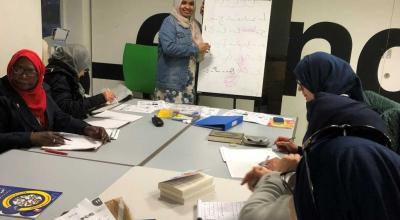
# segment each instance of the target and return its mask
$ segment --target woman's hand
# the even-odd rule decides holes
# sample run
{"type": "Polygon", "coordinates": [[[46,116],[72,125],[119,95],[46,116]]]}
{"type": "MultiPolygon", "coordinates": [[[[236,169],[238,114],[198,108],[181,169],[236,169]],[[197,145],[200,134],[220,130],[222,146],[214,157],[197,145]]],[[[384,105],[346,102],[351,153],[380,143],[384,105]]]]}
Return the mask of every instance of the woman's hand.
{"type": "Polygon", "coordinates": [[[92,126],[88,126],[84,128],[84,133],[85,135],[95,139],[101,140],[103,143],[111,141],[106,131],[103,127],[92,126]]]}
{"type": "Polygon", "coordinates": [[[198,44],[199,52],[204,54],[205,53],[209,51],[211,46],[209,45],[211,44],[203,42],[198,44]]]}
{"type": "Polygon", "coordinates": [[[291,138],[279,136],[275,141],[274,143],[277,147],[279,151],[289,153],[297,153],[297,146],[293,141],[291,138]]]}
{"type": "Polygon", "coordinates": [[[48,131],[44,131],[46,132],[32,132],[30,136],[30,140],[32,145],[35,146],[57,146],[62,145],[65,143],[62,135],[56,132],[48,131]]]}
{"type": "Polygon", "coordinates": [[[290,154],[284,156],[280,159],[278,158],[274,158],[270,160],[266,161],[264,167],[265,167],[270,170],[275,171],[282,172],[295,171],[297,168],[297,166],[301,158],[302,157],[298,154],[290,154]]]}
{"type": "Polygon", "coordinates": [[[241,183],[241,185],[243,185],[247,183],[248,187],[251,191],[254,191],[256,185],[262,176],[272,171],[262,166],[254,166],[253,169],[246,174],[241,183]]]}
{"type": "Polygon", "coordinates": [[[115,98],[116,100],[116,96],[113,91],[107,88],[108,89],[104,89],[106,90],[102,93],[107,102],[107,103],[111,103],[114,102],[115,98]]]}

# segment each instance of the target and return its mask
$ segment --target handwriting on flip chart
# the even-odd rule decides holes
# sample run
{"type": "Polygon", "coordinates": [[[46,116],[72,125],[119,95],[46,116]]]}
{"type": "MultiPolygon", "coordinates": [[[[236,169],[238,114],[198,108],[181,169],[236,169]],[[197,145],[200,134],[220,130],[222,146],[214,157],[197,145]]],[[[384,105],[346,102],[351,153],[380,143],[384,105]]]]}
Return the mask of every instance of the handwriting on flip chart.
{"type": "Polygon", "coordinates": [[[268,36],[271,5],[271,1],[265,0],[216,0],[206,2],[205,7],[205,13],[203,23],[203,39],[211,44],[212,55],[206,56],[204,61],[200,65],[200,69],[198,89],[201,92],[205,92],[251,96],[261,96],[265,63],[268,36]]]}

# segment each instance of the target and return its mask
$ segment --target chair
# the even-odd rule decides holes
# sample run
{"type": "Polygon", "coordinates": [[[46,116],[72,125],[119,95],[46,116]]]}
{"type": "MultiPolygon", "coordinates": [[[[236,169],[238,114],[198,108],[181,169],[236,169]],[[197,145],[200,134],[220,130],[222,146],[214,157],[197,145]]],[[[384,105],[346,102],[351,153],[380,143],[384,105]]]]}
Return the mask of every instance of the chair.
{"type": "Polygon", "coordinates": [[[134,92],[139,92],[143,93],[143,96],[150,95],[154,93],[156,81],[157,54],[157,46],[153,46],[134,44],[126,43],[123,56],[123,70],[124,80],[127,87],[134,92]]]}
{"type": "Polygon", "coordinates": [[[388,134],[392,141],[392,149],[400,155],[400,104],[392,100],[372,91],[365,91],[366,103],[373,109],[378,112],[385,123],[387,127],[388,134]]]}

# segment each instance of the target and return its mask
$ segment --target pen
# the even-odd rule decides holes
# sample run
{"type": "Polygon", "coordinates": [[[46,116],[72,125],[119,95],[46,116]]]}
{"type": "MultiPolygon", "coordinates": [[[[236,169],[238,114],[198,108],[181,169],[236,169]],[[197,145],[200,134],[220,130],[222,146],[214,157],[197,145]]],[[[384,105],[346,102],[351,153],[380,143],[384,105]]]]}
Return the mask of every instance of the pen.
{"type": "Polygon", "coordinates": [[[50,153],[62,155],[66,156],[64,155],[68,155],[68,153],[66,152],[61,151],[53,149],[46,149],[43,151],[50,153]]]}
{"type": "Polygon", "coordinates": [[[63,136],[61,137],[65,140],[72,141],[72,140],[63,136]]]}
{"type": "Polygon", "coordinates": [[[270,155],[268,155],[265,160],[259,163],[259,165],[265,167],[267,165],[267,161],[270,159],[270,155]]]}

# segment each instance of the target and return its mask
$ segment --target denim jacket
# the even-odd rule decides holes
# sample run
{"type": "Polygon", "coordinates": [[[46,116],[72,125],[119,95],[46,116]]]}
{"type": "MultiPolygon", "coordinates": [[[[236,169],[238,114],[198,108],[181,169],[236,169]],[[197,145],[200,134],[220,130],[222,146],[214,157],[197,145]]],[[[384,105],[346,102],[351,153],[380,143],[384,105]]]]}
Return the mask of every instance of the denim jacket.
{"type": "Polygon", "coordinates": [[[191,29],[185,28],[178,24],[176,19],[171,15],[164,20],[159,32],[158,60],[157,71],[157,88],[166,89],[172,89],[180,91],[184,91],[189,79],[189,60],[192,55],[196,57],[199,51],[192,39],[191,29]]]}

